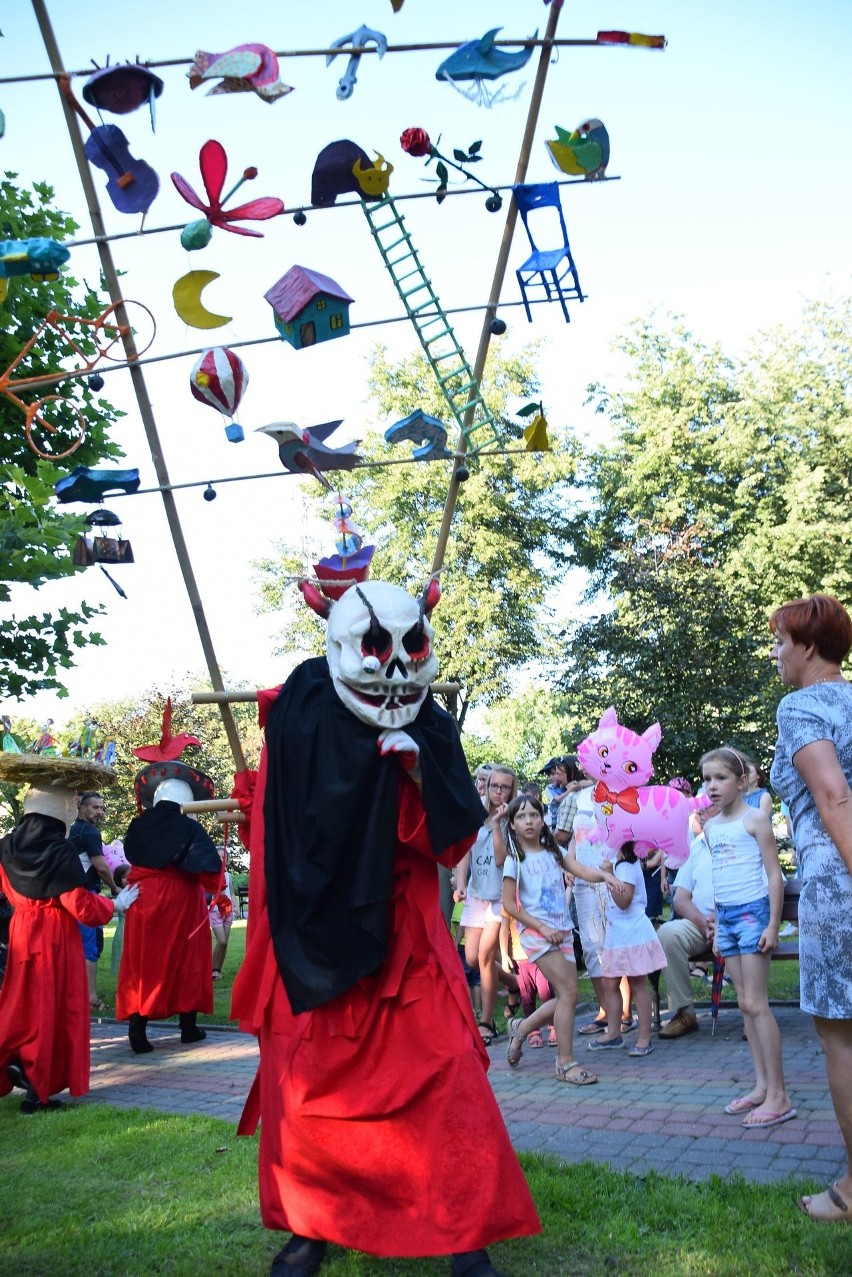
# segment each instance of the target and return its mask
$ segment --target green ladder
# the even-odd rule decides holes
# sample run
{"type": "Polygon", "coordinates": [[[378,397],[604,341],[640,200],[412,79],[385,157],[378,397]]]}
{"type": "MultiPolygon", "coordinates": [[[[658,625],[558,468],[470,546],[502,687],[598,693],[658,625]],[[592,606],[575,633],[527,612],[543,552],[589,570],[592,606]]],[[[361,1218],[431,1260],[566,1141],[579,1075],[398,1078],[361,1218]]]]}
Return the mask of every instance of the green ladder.
{"type": "Polygon", "coordinates": [[[473,454],[490,445],[503,443],[499,425],[485,404],[477,382],[430,281],[425,273],[402,216],[391,196],[385,195],[381,201],[362,205],[372,235],[419,339],[443,395],[459,427],[467,449],[473,454]],[[472,412],[469,423],[464,420],[472,412]]]}

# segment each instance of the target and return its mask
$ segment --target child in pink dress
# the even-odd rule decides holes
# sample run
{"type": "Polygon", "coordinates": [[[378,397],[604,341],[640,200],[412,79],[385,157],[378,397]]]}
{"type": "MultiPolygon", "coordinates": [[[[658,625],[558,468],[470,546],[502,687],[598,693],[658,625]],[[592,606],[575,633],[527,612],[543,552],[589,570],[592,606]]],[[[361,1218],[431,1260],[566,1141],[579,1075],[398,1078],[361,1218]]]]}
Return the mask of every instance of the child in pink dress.
{"type": "MultiPolygon", "coordinates": [[[[645,912],[647,897],[641,866],[637,859],[633,842],[626,842],[617,854],[614,868],[604,861],[599,869],[572,865],[576,873],[590,881],[602,881],[609,890],[610,897],[606,907],[607,920],[605,941],[601,956],[604,992],[608,1025],[619,1026],[621,1011],[620,980],[627,977],[638,1018],[638,1036],[627,1054],[637,1057],[647,1056],[653,1051],[651,1001],[646,976],[667,966],[666,958],[653,926],[645,912]]],[[[589,1042],[588,1049],[592,1051],[622,1048],[625,1044],[623,1035],[608,1028],[606,1034],[589,1042]]]]}

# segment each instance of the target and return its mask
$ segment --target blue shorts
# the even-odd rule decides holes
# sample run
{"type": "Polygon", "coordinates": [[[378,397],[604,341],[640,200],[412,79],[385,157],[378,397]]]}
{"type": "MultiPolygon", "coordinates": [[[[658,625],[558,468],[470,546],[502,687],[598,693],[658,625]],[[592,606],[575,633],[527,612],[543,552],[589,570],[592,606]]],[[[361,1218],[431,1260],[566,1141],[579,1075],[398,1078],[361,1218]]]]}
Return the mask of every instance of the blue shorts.
{"type": "Polygon", "coordinates": [[[103,950],[104,944],[103,927],[90,927],[78,922],[83,944],[84,957],[87,961],[97,962],[103,950]]]}
{"type": "Polygon", "coordinates": [[[770,904],[768,895],[756,901],[739,905],[716,905],[716,947],[723,958],[760,953],[758,943],[770,920],[770,904]]]}

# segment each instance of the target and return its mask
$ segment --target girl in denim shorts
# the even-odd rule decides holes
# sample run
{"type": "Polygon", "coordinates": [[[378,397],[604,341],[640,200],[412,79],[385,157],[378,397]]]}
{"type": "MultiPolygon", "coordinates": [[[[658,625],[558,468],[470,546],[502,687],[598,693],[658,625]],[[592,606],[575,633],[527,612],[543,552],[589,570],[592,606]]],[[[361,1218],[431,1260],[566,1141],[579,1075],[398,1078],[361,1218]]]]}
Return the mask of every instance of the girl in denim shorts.
{"type": "Polygon", "coordinates": [[[780,1031],[768,1003],[768,985],[771,951],[777,947],[783,897],[783,880],[770,821],[764,813],[746,804],[743,797],[748,785],[748,765],[736,750],[724,748],[705,753],[701,761],[706,793],[720,813],[705,824],[705,835],[711,851],[716,915],[715,951],[724,959],[736,991],[755,1070],[755,1085],[748,1093],[732,1100],[724,1109],[729,1115],[744,1115],[743,1125],[749,1128],[770,1127],[796,1117],[784,1081],[780,1031]]]}

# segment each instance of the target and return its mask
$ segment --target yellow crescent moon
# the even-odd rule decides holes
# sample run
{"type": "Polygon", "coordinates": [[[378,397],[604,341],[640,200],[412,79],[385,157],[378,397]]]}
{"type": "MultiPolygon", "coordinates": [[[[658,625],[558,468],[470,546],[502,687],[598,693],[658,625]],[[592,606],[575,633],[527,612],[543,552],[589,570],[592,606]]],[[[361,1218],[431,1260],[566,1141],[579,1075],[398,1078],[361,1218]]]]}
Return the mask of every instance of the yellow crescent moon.
{"type": "Polygon", "coordinates": [[[208,310],[201,301],[201,293],[208,284],[219,278],[219,273],[207,270],[194,270],[181,277],[173,287],[173,301],[177,314],[186,324],[201,329],[213,329],[229,323],[232,317],[217,314],[208,310]]]}

